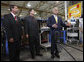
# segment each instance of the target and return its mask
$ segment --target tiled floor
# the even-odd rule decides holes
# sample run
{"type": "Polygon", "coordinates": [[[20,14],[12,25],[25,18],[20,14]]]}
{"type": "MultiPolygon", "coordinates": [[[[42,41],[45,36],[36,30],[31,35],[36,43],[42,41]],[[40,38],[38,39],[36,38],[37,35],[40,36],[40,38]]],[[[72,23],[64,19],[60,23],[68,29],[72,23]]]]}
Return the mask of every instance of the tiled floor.
{"type": "MultiPolygon", "coordinates": [[[[56,57],[53,59],[51,59],[50,49],[49,48],[46,52],[44,49],[41,49],[41,53],[44,55],[42,57],[36,56],[35,59],[32,59],[30,53],[31,52],[27,49],[24,49],[21,51],[20,58],[22,61],[74,61],[72,57],[63,49],[61,47],[60,58],[60,59],[56,57]]],[[[78,51],[70,47],[65,47],[76,59],[78,61],[83,61],[83,52],[78,51]]],[[[79,49],[84,49],[82,47],[79,49]]],[[[10,61],[8,59],[5,61],[10,61]]]]}

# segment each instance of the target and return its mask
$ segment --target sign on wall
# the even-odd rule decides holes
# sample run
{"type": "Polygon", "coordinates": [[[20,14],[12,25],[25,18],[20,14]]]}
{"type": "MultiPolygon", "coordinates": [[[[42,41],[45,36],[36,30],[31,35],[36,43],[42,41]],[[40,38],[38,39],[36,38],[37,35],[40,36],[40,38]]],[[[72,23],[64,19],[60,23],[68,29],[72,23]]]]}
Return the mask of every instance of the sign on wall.
{"type": "Polygon", "coordinates": [[[68,18],[71,19],[72,17],[76,18],[81,17],[81,3],[78,3],[74,5],[68,7],[68,18]]]}

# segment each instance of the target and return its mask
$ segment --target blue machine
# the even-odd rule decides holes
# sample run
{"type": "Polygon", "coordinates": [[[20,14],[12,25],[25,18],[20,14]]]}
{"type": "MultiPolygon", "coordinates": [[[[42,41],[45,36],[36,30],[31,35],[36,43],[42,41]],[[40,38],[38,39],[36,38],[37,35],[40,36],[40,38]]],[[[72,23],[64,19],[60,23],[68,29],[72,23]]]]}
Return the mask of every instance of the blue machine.
{"type": "MultiPolygon", "coordinates": [[[[5,31],[6,41],[6,45],[5,43],[6,51],[6,55],[8,55],[8,44],[7,35],[5,31]]],[[[4,17],[2,17],[1,20],[1,26],[3,26],[3,22],[2,24],[4,17]]]]}
{"type": "Polygon", "coordinates": [[[64,44],[66,44],[66,31],[64,30],[60,32],[63,32],[63,37],[59,37],[63,39],[64,44]]]}
{"type": "MultiPolygon", "coordinates": [[[[63,37],[59,37],[62,39],[63,39],[63,43],[66,44],[67,40],[66,42],[66,31],[64,30],[60,32],[63,32],[63,37]]],[[[49,42],[51,42],[51,33],[49,31],[49,42]]]]}
{"type": "Polygon", "coordinates": [[[7,34],[6,37],[6,55],[8,55],[9,54],[8,49],[8,45],[7,34]]]}

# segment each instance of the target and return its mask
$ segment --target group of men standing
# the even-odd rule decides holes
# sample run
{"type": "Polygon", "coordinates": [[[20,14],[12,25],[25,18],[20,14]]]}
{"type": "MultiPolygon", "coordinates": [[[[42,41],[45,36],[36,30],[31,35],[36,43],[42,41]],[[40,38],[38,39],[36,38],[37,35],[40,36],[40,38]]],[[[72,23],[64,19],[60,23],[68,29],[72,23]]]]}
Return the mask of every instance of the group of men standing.
{"type": "MultiPolygon", "coordinates": [[[[10,5],[10,12],[11,10],[10,14],[7,14],[3,16],[4,18],[3,24],[5,28],[7,35],[8,42],[9,56],[10,61],[19,61],[20,59],[20,52],[21,42],[21,38],[23,38],[21,25],[21,21],[19,17],[17,16],[16,15],[19,10],[17,6],[15,5],[10,5]]],[[[32,9],[30,10],[29,11],[29,16],[24,17],[25,25],[24,24],[26,38],[29,39],[29,45],[32,59],[36,58],[35,57],[35,55],[40,56],[44,56],[40,53],[40,49],[39,34],[39,27],[37,22],[34,16],[35,11],[32,9]]],[[[50,29],[51,33],[51,56],[52,54],[51,58],[52,58],[56,57],[53,55],[56,55],[58,57],[60,57],[59,54],[57,47],[55,42],[58,40],[55,40],[54,35],[55,31],[60,33],[60,31],[61,27],[59,26],[71,26],[70,25],[69,23],[66,25],[63,23],[61,17],[57,16],[58,10],[56,7],[53,9],[53,14],[52,16],[48,18],[48,22],[47,23],[48,27],[50,27],[51,31],[50,29]],[[53,53],[55,52],[55,54],[53,53]]]]}

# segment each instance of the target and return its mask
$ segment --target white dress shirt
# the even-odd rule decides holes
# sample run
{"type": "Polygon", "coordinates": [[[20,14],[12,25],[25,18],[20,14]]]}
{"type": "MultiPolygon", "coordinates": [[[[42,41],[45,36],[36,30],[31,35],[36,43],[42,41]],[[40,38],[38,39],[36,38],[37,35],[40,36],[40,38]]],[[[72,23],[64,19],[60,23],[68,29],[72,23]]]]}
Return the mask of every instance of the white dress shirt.
{"type": "Polygon", "coordinates": [[[11,12],[11,13],[15,19],[16,14],[15,16],[15,14],[11,12]]]}
{"type": "Polygon", "coordinates": [[[54,19],[56,16],[57,20],[58,20],[58,19],[57,15],[54,15],[53,13],[54,19]]]}

